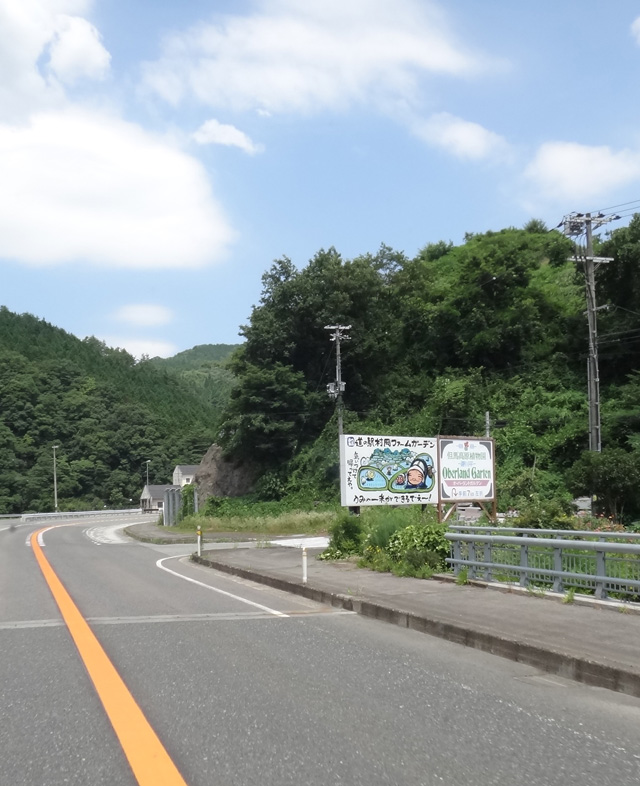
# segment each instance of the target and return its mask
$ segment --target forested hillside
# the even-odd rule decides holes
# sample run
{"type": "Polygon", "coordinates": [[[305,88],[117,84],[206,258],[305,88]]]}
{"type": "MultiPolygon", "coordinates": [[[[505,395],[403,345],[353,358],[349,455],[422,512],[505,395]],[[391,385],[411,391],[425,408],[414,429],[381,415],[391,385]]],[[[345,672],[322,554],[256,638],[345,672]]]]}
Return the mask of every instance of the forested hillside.
{"type": "Polygon", "coordinates": [[[229,370],[228,362],[232,354],[240,345],[218,344],[206,344],[196,346],[188,350],[181,352],[170,358],[152,358],[150,362],[157,368],[176,375],[191,387],[198,397],[217,410],[223,409],[228,403],[231,390],[235,381],[233,373],[229,370]]]}
{"type": "Polygon", "coordinates": [[[485,411],[489,411],[497,446],[500,504],[522,507],[534,501],[567,501],[573,495],[597,490],[604,510],[618,516],[637,514],[640,503],[640,377],[636,355],[640,340],[640,216],[633,219],[629,227],[614,231],[598,250],[616,261],[598,271],[598,302],[611,307],[600,313],[603,453],[589,455],[586,385],[587,332],[583,272],[574,260],[571,241],[534,220],[524,228],[469,236],[461,247],[443,242],[428,245],[413,259],[384,246],[377,254],[346,260],[333,248],[319,251],[303,270],[284,257],[264,273],[262,299],[241,331],[246,340],[230,364],[239,379],[224,417],[220,440],[228,454],[260,461],[266,470],[260,490],[265,497],[299,493],[324,495],[336,492],[337,443],[334,405],[326,393],[326,384],[335,378],[335,354],[325,325],[349,324],[351,340],[342,345],[346,433],[484,435],[485,411]]]}
{"type": "Polygon", "coordinates": [[[30,315],[17,315],[2,307],[0,311],[0,443],[2,454],[0,469],[0,513],[53,510],[53,445],[57,445],[58,496],[60,509],[97,508],[137,504],[146,476],[146,461],[149,460],[149,480],[158,483],[169,483],[175,463],[198,463],[215,437],[218,415],[176,377],[158,370],[149,362],[138,363],[125,351],[111,349],[92,337],[83,341],[30,315]]]}
{"type": "Polygon", "coordinates": [[[599,311],[603,452],[588,453],[586,374],[587,334],[583,273],[568,239],[534,220],[524,228],[468,236],[460,247],[444,242],[427,245],[414,259],[384,246],[377,253],[344,260],[334,248],[319,251],[302,270],[283,257],[264,274],[262,298],[241,330],[243,345],[201,345],[172,359],[137,362],[124,351],[110,349],[94,338],[82,341],[34,317],[0,309],[0,512],[53,509],[52,446],[57,445],[60,509],[128,505],[141,491],[148,459],[151,482],[167,482],[175,463],[197,463],[212,442],[219,441],[228,455],[263,467],[257,495],[269,499],[298,495],[308,499],[337,499],[337,428],[334,402],[327,396],[326,385],[335,379],[335,349],[325,325],[352,325],[342,348],[346,433],[483,435],[487,410],[497,446],[500,507],[564,506],[572,495],[595,492],[603,512],[628,521],[640,514],[640,375],[637,350],[640,345],[640,216],[596,243],[598,254],[615,258],[596,273],[599,311]]]}

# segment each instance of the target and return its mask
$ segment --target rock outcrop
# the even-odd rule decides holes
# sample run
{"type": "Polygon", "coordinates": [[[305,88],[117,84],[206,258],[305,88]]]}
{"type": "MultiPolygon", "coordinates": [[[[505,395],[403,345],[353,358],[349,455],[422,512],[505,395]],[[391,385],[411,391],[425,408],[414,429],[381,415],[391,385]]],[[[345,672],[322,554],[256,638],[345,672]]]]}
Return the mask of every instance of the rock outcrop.
{"type": "Polygon", "coordinates": [[[213,443],[203,458],[195,475],[195,479],[198,489],[199,502],[201,506],[209,496],[224,497],[233,497],[242,496],[251,492],[254,488],[259,476],[259,472],[257,468],[244,462],[240,463],[232,461],[224,457],[221,447],[213,443]]]}

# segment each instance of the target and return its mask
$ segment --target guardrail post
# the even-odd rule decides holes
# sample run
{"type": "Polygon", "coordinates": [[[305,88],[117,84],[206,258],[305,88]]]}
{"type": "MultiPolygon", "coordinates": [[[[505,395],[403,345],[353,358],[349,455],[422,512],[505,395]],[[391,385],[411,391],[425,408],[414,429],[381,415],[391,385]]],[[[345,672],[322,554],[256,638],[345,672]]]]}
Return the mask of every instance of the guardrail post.
{"type": "MultiPolygon", "coordinates": [[[[520,568],[528,568],[528,545],[523,543],[520,547],[520,568]]],[[[520,570],[519,585],[522,587],[527,587],[529,583],[529,575],[527,571],[520,570]]]]}
{"type": "Polygon", "coordinates": [[[469,561],[468,572],[468,577],[472,579],[476,579],[476,566],[470,563],[475,563],[476,559],[476,546],[475,542],[471,541],[468,545],[468,557],[469,561]]]}
{"type": "Polygon", "coordinates": [[[461,560],[461,543],[458,539],[452,542],[453,550],[453,559],[457,561],[454,564],[454,575],[457,576],[460,574],[461,566],[458,561],[461,560]]]}
{"type": "Polygon", "coordinates": [[[484,573],[484,577],[486,581],[492,581],[492,572],[490,567],[492,560],[492,550],[491,543],[485,542],[484,545],[484,560],[485,564],[484,573]]]}
{"type": "Polygon", "coordinates": [[[598,599],[605,599],[607,596],[607,592],[605,584],[606,568],[606,558],[604,550],[597,549],[596,554],[596,575],[603,578],[601,578],[595,582],[595,597],[598,599]]]}
{"type": "MultiPolygon", "coordinates": [[[[553,570],[562,573],[562,548],[554,546],[553,551],[553,570]]],[[[553,586],[552,588],[554,592],[560,593],[564,592],[564,588],[562,576],[554,576],[553,582],[553,586]]]]}

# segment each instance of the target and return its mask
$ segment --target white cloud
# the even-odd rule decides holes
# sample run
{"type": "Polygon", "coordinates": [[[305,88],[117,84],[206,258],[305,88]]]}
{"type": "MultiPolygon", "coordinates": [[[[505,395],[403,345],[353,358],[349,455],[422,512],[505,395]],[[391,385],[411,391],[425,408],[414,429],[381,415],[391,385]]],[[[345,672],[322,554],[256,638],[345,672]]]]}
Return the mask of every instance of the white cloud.
{"type": "Polygon", "coordinates": [[[636,40],[636,41],[640,46],[640,16],[634,20],[631,26],[631,31],[636,40]]]}
{"type": "Polygon", "coordinates": [[[203,145],[208,144],[214,144],[237,147],[251,155],[264,151],[264,146],[255,144],[249,136],[232,125],[223,124],[214,119],[210,119],[203,124],[192,134],[192,138],[199,144],[203,145]]]}
{"type": "Polygon", "coordinates": [[[640,180],[640,153],[628,150],[613,151],[607,146],[589,146],[568,142],[547,142],[540,147],[535,157],[525,170],[525,177],[534,187],[539,197],[556,202],[602,197],[616,188],[640,180]]]}
{"type": "Polygon", "coordinates": [[[414,134],[428,143],[441,148],[458,158],[475,160],[502,157],[508,152],[508,144],[504,138],[476,123],[464,120],[448,113],[444,112],[432,115],[428,120],[415,122],[413,128],[414,134]]]}
{"type": "Polygon", "coordinates": [[[173,321],[174,315],[171,309],[160,305],[152,304],[130,304],[121,307],[113,314],[113,318],[117,321],[123,322],[139,326],[159,326],[168,324],[173,321]]]}
{"type": "Polygon", "coordinates": [[[139,338],[131,338],[119,336],[105,336],[100,338],[108,347],[124,349],[133,356],[139,359],[144,355],[151,357],[167,357],[172,356],[177,353],[177,346],[170,342],[158,340],[139,338]]]}
{"type": "Polygon", "coordinates": [[[134,125],[109,115],[70,110],[35,114],[28,125],[19,127],[0,126],[0,256],[41,266],[73,261],[91,265],[127,268],[196,268],[220,260],[233,234],[211,191],[204,168],[198,161],[134,125]]]}
{"type": "Polygon", "coordinates": [[[485,67],[488,62],[460,46],[436,6],[425,0],[311,0],[259,0],[254,16],[224,16],[215,24],[201,24],[165,40],[162,57],[158,61],[146,64],[144,78],[146,86],[175,106],[187,95],[211,107],[274,112],[311,112],[327,109],[340,109],[355,103],[385,104],[391,100],[414,100],[418,93],[419,79],[426,74],[471,75],[485,67]]]}
{"type": "Polygon", "coordinates": [[[62,82],[72,84],[82,78],[104,79],[109,69],[111,57],[100,41],[100,35],[97,29],[86,19],[62,15],[57,21],[57,31],[50,48],[50,68],[62,82]]]}
{"type": "Polygon", "coordinates": [[[100,43],[98,33],[92,25],[79,16],[89,12],[90,4],[87,0],[0,0],[0,121],[10,119],[17,122],[26,118],[30,112],[60,106],[66,98],[59,79],[103,76],[108,65],[109,55],[100,43]]]}

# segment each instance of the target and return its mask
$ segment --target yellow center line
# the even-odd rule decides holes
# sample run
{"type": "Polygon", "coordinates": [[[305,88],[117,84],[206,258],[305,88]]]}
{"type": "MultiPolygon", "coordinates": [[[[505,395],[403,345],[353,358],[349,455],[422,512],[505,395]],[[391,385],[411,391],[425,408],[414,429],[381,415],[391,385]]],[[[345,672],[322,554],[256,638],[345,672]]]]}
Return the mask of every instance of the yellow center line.
{"type": "Polygon", "coordinates": [[[31,545],[41,570],[57,604],[131,767],[140,786],[187,786],[185,782],[140,708],[45,556],[38,542],[38,535],[45,530],[39,530],[31,535],[31,545]]]}

